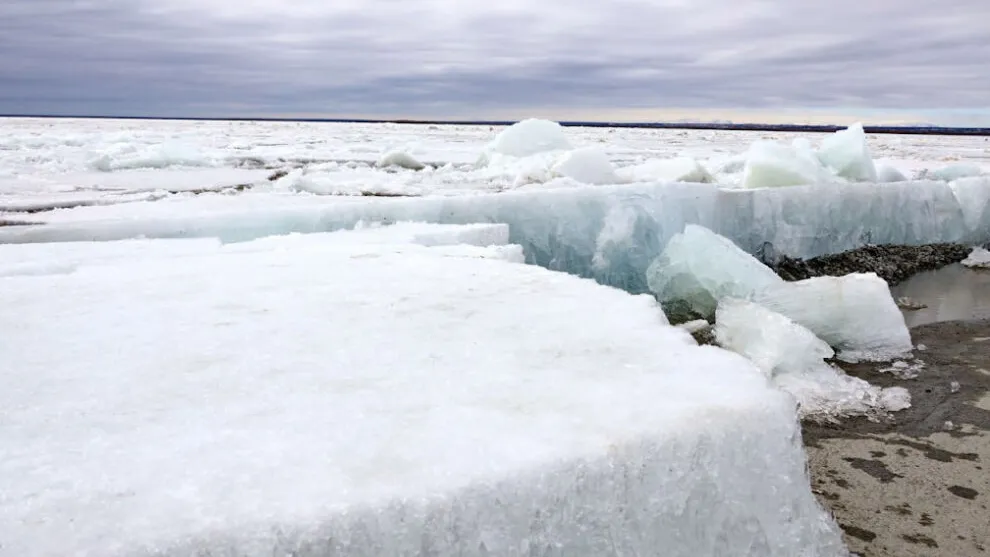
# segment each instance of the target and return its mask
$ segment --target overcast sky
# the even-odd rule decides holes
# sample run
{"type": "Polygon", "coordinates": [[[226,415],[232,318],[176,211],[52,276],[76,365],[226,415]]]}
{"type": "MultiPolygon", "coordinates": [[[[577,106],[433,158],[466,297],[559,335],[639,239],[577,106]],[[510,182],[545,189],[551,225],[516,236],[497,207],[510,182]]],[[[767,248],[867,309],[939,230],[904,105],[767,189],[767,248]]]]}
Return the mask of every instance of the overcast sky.
{"type": "Polygon", "coordinates": [[[185,116],[320,115],[499,118],[542,111],[578,117],[666,110],[817,108],[840,111],[862,108],[927,115],[951,108],[964,116],[990,106],[990,0],[911,1],[907,0],[29,0],[0,0],[0,113],[36,113],[185,116]]]}

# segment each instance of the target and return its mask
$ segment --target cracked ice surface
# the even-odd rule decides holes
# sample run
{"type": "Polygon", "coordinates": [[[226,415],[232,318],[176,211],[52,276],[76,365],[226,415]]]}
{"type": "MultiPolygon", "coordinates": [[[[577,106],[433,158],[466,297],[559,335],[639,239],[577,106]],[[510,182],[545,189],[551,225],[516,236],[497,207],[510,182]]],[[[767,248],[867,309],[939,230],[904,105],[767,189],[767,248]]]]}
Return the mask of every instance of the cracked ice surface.
{"type": "Polygon", "coordinates": [[[0,492],[4,555],[276,554],[311,555],[589,555],[649,554],[663,546],[666,555],[845,556],[837,528],[817,504],[810,490],[794,407],[750,362],[723,350],[697,346],[684,331],[668,326],[654,301],[567,275],[501,260],[489,248],[506,246],[505,225],[458,227],[407,224],[341,233],[275,238],[233,245],[204,241],[160,241],[1,246],[20,260],[71,263],[73,270],[0,278],[0,350],[6,362],[0,369],[0,492]]]}

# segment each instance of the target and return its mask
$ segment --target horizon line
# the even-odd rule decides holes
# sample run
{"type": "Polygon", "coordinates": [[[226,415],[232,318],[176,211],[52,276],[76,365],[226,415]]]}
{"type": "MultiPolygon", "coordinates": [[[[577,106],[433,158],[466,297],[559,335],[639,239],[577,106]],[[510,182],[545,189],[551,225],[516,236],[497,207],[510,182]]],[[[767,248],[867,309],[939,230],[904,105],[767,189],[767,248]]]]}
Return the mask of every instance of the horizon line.
{"type": "MultiPolygon", "coordinates": [[[[447,120],[407,118],[361,118],[246,116],[210,117],[176,116],[124,116],[56,114],[4,114],[0,117],[5,119],[22,118],[53,119],[134,120],[244,122],[329,123],[424,125],[507,126],[521,120],[485,119],[451,119],[447,120]]],[[[562,120],[556,122],[565,127],[702,130],[743,131],[813,132],[829,133],[845,129],[849,126],[833,124],[778,124],[751,122],[713,121],[619,121],[597,120],[562,120]]],[[[943,126],[925,123],[906,124],[863,125],[865,133],[882,134],[990,136],[990,127],[943,126]]]]}

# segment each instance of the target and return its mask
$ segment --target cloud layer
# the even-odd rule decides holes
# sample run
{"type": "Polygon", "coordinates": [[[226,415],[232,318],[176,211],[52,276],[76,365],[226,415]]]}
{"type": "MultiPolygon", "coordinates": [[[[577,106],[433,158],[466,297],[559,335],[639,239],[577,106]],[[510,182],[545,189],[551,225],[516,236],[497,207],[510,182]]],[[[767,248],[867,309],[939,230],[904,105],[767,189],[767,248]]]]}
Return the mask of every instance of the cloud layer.
{"type": "Polygon", "coordinates": [[[990,3],[985,0],[909,3],[898,0],[767,1],[759,0],[564,0],[477,2],[428,0],[7,0],[0,4],[0,113],[49,113],[206,116],[296,114],[483,117],[536,107],[589,111],[658,108],[863,107],[894,110],[990,106],[990,3]]]}

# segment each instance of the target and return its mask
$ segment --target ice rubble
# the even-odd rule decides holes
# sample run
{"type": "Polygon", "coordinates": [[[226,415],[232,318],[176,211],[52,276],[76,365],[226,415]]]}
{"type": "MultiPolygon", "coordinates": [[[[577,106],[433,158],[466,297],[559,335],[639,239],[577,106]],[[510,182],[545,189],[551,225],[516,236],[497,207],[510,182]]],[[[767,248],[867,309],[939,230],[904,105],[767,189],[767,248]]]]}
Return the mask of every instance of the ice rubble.
{"type": "Polygon", "coordinates": [[[677,309],[676,302],[684,303],[694,313],[706,318],[713,316],[720,301],[726,298],[738,298],[756,302],[800,324],[838,350],[840,358],[849,361],[886,361],[903,356],[912,350],[910,336],[902,315],[890,293],[887,283],[874,274],[853,274],[842,277],[821,277],[786,283],[770,269],[727,239],[697,225],[687,225],[683,232],[674,236],[661,254],[647,269],[647,284],[666,308],[677,309]]]}
{"type": "Polygon", "coordinates": [[[683,232],[675,235],[668,243],[662,254],[647,268],[647,284],[662,302],[684,302],[691,311],[705,318],[713,317],[719,300],[726,297],[751,298],[759,291],[784,282],[772,270],[743,251],[729,240],[701,226],[687,225],[683,232]]]}
{"type": "Polygon", "coordinates": [[[516,157],[525,157],[549,151],[571,150],[571,144],[559,123],[540,119],[527,119],[516,123],[502,130],[486,148],[486,153],[496,153],[516,157]]]}
{"type": "Polygon", "coordinates": [[[617,174],[607,154],[600,147],[591,146],[572,150],[563,155],[553,166],[554,172],[582,183],[597,185],[618,183],[622,181],[617,174]]]}
{"type": "Polygon", "coordinates": [[[760,188],[794,186],[834,181],[835,176],[827,170],[812,151],[801,146],[786,145],[778,142],[761,140],[753,143],[747,153],[745,166],[743,171],[742,186],[746,188],[760,188]]]}
{"type": "Polygon", "coordinates": [[[101,152],[95,154],[90,163],[91,169],[107,172],[120,170],[145,168],[152,169],[158,169],[173,166],[184,166],[188,167],[211,166],[215,164],[213,160],[198,148],[181,142],[171,141],[158,144],[141,147],[128,143],[119,143],[111,146],[101,152]]]}
{"type": "Polygon", "coordinates": [[[752,302],[731,298],[723,298],[718,305],[714,335],[720,346],[743,355],[764,372],[774,385],[795,397],[799,405],[799,413],[804,417],[820,420],[829,420],[850,415],[866,415],[902,410],[910,406],[910,394],[902,387],[882,388],[874,386],[863,380],[849,376],[824,361],[834,355],[833,349],[808,329],[780,314],[752,302]]]}
{"type": "Polygon", "coordinates": [[[904,318],[892,297],[886,282],[873,273],[856,273],[840,277],[817,277],[790,283],[784,283],[761,290],[753,297],[754,301],[791,319],[809,329],[837,350],[839,358],[845,361],[889,361],[909,354],[913,347],[904,318]]]}
{"type": "Polygon", "coordinates": [[[418,171],[427,167],[411,154],[405,151],[399,150],[394,150],[384,153],[377,163],[377,167],[398,167],[418,171]]]}
{"type": "MultiPolygon", "coordinates": [[[[793,404],[744,359],[723,350],[696,346],[685,332],[666,325],[652,300],[537,267],[449,255],[451,247],[400,246],[410,233],[426,233],[428,224],[399,229],[356,230],[343,236],[269,238],[207,255],[181,254],[159,240],[146,243],[145,259],[86,264],[70,275],[0,278],[0,304],[17,312],[0,312],[4,425],[0,430],[0,523],[8,525],[3,549],[13,555],[83,554],[393,555],[648,554],[663,546],[667,555],[845,555],[838,529],[811,495],[793,404]],[[360,241],[367,233],[392,242],[360,241]]],[[[84,254],[133,247],[77,245],[43,249],[84,254]]],[[[504,240],[499,231],[474,228],[463,233],[482,242],[504,240]]],[[[441,232],[450,242],[461,232],[441,232]]]]}
{"type": "Polygon", "coordinates": [[[985,269],[990,268],[990,250],[980,247],[976,247],[961,263],[966,267],[985,269]]]}
{"type": "Polygon", "coordinates": [[[857,123],[824,138],[817,154],[819,159],[839,176],[853,181],[870,182],[877,182],[877,173],[868,147],[867,140],[862,124],[857,123]]]}
{"type": "Polygon", "coordinates": [[[908,180],[907,176],[898,169],[888,164],[876,164],[877,182],[884,183],[906,182],[908,180]]]}
{"type": "Polygon", "coordinates": [[[637,165],[629,166],[620,169],[619,174],[626,181],[653,181],[676,182],[715,183],[715,179],[701,163],[691,157],[676,157],[671,159],[654,159],[637,165]]]}
{"type": "Polygon", "coordinates": [[[982,169],[978,166],[971,164],[955,164],[938,169],[928,174],[934,179],[950,182],[964,178],[970,178],[982,175],[982,169]]]}

